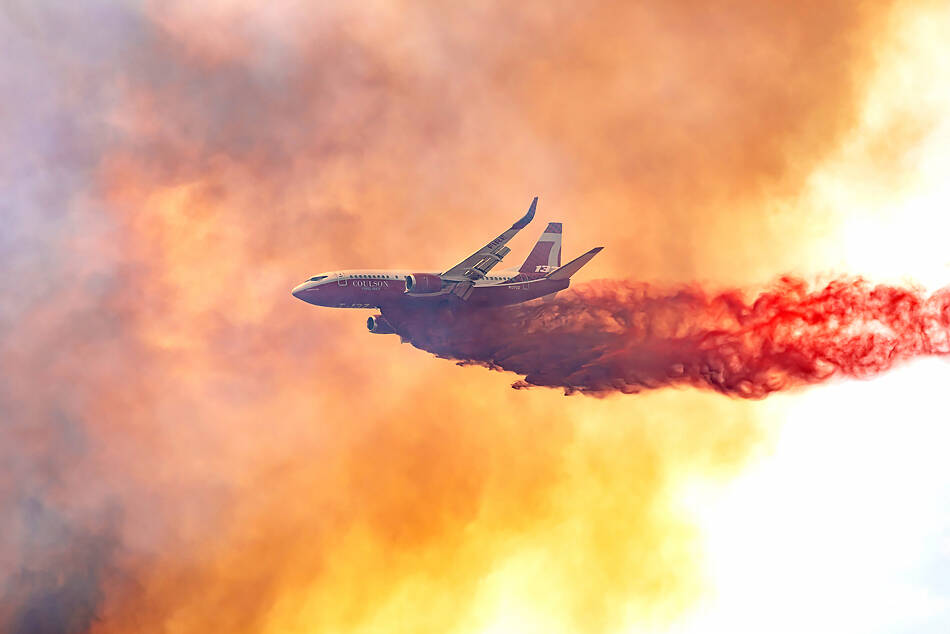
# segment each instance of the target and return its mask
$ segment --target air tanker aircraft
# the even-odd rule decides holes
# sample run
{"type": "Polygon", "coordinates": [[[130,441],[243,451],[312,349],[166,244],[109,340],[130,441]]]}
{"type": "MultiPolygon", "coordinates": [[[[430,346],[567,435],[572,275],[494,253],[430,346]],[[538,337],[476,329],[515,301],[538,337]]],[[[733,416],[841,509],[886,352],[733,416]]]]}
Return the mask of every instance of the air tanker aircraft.
{"type": "Polygon", "coordinates": [[[308,303],[326,307],[379,309],[382,314],[370,316],[366,321],[369,332],[379,334],[394,334],[396,329],[385,316],[388,310],[394,312],[407,309],[450,308],[454,310],[514,304],[552,295],[569,286],[571,276],[592,259],[603,247],[594,248],[563,266],[560,265],[562,224],[550,222],[519,270],[504,271],[494,275],[489,273],[511,250],[505,245],[534,218],[538,200],[536,196],[525,215],[504,232],[458,264],[441,273],[425,273],[388,270],[347,270],[326,272],[313,277],[291,290],[294,296],[308,303]]]}

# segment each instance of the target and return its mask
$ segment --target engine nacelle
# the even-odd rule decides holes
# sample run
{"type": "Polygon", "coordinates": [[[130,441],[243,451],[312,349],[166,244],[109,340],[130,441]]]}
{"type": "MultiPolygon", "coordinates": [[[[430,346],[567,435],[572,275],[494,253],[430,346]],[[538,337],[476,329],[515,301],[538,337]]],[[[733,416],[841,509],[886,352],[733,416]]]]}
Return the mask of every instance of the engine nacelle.
{"type": "Polygon", "coordinates": [[[440,292],[442,288],[442,281],[439,275],[423,273],[417,273],[406,276],[405,280],[407,293],[417,294],[436,293],[440,292]]]}
{"type": "Polygon", "coordinates": [[[395,334],[396,332],[390,323],[381,315],[372,315],[367,320],[367,328],[371,334],[395,334]]]}

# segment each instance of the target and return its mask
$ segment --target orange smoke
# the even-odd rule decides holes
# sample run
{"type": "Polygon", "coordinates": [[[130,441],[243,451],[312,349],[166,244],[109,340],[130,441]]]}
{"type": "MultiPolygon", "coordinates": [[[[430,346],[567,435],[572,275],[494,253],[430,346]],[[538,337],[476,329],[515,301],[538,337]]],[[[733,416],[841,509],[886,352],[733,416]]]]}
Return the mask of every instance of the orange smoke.
{"type": "Polygon", "coordinates": [[[52,65],[57,111],[36,128],[91,120],[56,141],[84,151],[43,154],[57,197],[40,188],[35,203],[65,209],[60,233],[18,214],[16,230],[39,236],[51,263],[16,256],[16,289],[32,287],[3,318],[1,411],[11,417],[0,454],[12,466],[0,488],[4,541],[0,629],[110,632],[301,631],[613,631],[628,626],[663,627],[704,593],[695,530],[670,501],[683,481],[733,474],[762,440],[755,406],[692,392],[658,392],[636,400],[561,399],[550,391],[513,392],[496,374],[453,366],[363,331],[363,316],[314,310],[289,296],[289,288],[316,270],[365,266],[445,268],[509,222],[528,197],[540,192],[543,213],[566,223],[568,247],[607,242],[600,270],[606,276],[683,283],[702,276],[723,285],[746,284],[806,266],[801,249],[822,227],[780,212],[852,125],[876,41],[887,34],[890,3],[833,2],[763,3],[738,0],[713,7],[705,3],[573,4],[448,6],[422,3],[252,7],[221,2],[213,11],[191,3],[151,3],[144,12],[102,5],[88,14],[22,11],[16,30],[38,34],[57,54],[26,56],[52,65]],[[104,35],[74,48],[71,38],[93,31],[104,35]]]}

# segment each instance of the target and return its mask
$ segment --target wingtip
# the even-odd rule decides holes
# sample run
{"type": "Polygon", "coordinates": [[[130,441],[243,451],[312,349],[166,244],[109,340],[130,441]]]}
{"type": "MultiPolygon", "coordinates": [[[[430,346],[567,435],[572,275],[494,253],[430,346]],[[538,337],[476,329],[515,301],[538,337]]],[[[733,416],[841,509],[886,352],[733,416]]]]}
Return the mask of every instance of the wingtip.
{"type": "Polygon", "coordinates": [[[532,200],[531,205],[530,203],[529,209],[525,217],[527,218],[529,222],[533,218],[535,214],[538,201],[538,196],[535,196],[532,200]]]}
{"type": "Polygon", "coordinates": [[[527,212],[519,221],[512,225],[512,229],[522,229],[532,220],[535,215],[538,199],[535,195],[527,212]]]}

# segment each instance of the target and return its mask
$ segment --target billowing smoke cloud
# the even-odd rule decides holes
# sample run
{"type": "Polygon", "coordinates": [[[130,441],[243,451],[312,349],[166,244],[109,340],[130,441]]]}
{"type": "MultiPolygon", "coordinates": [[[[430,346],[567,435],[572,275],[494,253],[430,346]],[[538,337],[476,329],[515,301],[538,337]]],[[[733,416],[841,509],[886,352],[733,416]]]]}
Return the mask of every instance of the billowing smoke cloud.
{"type": "Polygon", "coordinates": [[[34,497],[24,501],[21,508],[7,508],[14,513],[4,526],[11,531],[15,546],[22,556],[22,562],[5,578],[6,586],[0,594],[0,630],[11,634],[76,633],[87,632],[96,621],[104,595],[103,582],[114,573],[114,556],[118,540],[113,519],[106,514],[97,522],[78,521],[60,516],[55,509],[48,508],[42,498],[34,497]]]}
{"type": "MultiPolygon", "coordinates": [[[[566,223],[566,246],[608,243],[597,264],[603,276],[686,283],[701,275],[725,285],[752,283],[798,267],[802,248],[821,227],[780,211],[851,127],[892,7],[889,2],[702,2],[376,3],[13,2],[0,6],[2,228],[0,244],[0,628],[16,632],[477,631],[538,618],[542,631],[600,631],[672,620],[701,593],[695,535],[669,500],[683,474],[715,477],[739,467],[758,442],[755,405],[693,392],[628,399],[562,399],[551,390],[512,392],[494,374],[453,366],[363,331],[363,316],[314,310],[289,296],[289,288],[318,270],[371,266],[437,268],[451,265],[512,219],[533,194],[541,194],[543,213],[566,223]]],[[[626,364],[637,344],[675,342],[701,355],[723,389],[746,390],[724,354],[719,369],[707,355],[715,325],[739,352],[756,347],[749,334],[742,301],[688,290],[673,296],[619,283],[583,288],[536,313],[544,326],[507,353],[503,343],[455,355],[522,371],[530,382],[597,391],[659,385],[651,372],[681,384],[696,367],[655,354],[647,368],[626,364]],[[543,375],[523,346],[558,331],[578,345],[583,332],[598,332],[600,352],[624,339],[615,362],[598,353],[607,377],[560,365],[543,375]]],[[[792,384],[811,371],[807,365],[778,377],[792,384]]],[[[529,312],[505,317],[530,334],[529,312]]],[[[446,341],[431,341],[431,349],[451,355],[446,341]]]]}
{"type": "Polygon", "coordinates": [[[928,298],[921,289],[869,284],[861,279],[840,279],[814,290],[801,280],[787,278],[750,301],[738,291],[710,294],[695,286],[667,292],[632,282],[594,282],[572,290],[551,301],[476,312],[420,310],[392,316],[411,343],[441,356],[525,375],[513,387],[547,386],[591,394],[631,393],[671,386],[689,386],[712,389],[732,396],[758,399],[775,391],[823,381],[837,375],[862,378],[875,375],[898,363],[918,356],[950,353],[950,292],[941,290],[928,298]]]}

